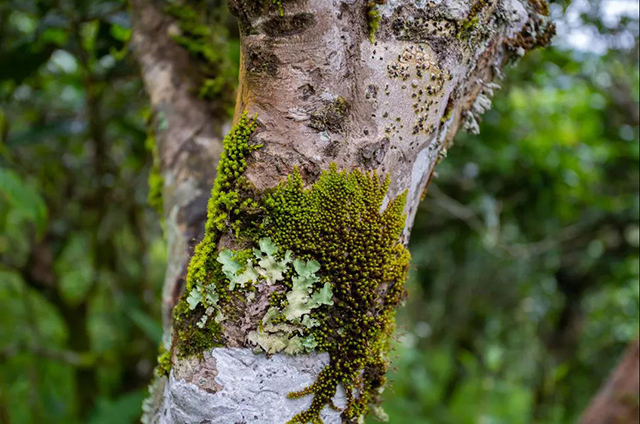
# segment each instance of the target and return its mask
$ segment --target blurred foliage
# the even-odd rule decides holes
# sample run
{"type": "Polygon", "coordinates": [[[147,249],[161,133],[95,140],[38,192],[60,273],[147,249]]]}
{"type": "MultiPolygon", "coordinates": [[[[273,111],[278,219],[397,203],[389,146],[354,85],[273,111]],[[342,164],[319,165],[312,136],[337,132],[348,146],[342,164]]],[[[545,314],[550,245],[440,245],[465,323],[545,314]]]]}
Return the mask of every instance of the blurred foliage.
{"type": "Polygon", "coordinates": [[[133,59],[127,55],[131,27],[125,1],[70,1],[18,0],[0,2],[0,310],[0,422],[20,423],[77,422],[134,422],[140,414],[140,404],[150,377],[161,332],[159,299],[165,261],[165,245],[156,214],[146,206],[147,174],[153,161],[144,146],[147,102],[133,59]]]}
{"type": "MultiPolygon", "coordinates": [[[[413,260],[408,304],[402,309],[386,405],[392,423],[573,423],[638,329],[638,213],[638,70],[637,17],[604,22],[601,2],[594,0],[579,15],[581,26],[592,28],[607,49],[596,53],[572,51],[557,40],[557,46],[532,53],[507,72],[491,111],[484,116],[480,136],[460,135],[433,181],[415,223],[411,244],[413,260]]],[[[17,423],[77,422],[110,423],[136,422],[160,338],[160,296],[166,248],[157,215],[147,203],[149,171],[155,166],[153,156],[145,146],[148,105],[129,46],[130,22],[125,0],[9,0],[0,3],[0,309],[0,422],[17,423]]],[[[226,29],[217,36],[230,37],[228,55],[238,63],[237,33],[226,29]]],[[[559,16],[566,4],[551,8],[559,16]]]]}

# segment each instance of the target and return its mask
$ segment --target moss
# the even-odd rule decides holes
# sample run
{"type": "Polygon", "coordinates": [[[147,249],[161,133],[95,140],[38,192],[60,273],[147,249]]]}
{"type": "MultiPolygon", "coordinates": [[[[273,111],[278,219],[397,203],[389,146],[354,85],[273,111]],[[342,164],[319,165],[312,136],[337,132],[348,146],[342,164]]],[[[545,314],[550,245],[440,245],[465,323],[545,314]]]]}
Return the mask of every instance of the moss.
{"type": "Polygon", "coordinates": [[[157,212],[160,217],[163,217],[163,200],[162,191],[163,193],[164,180],[161,174],[160,167],[160,159],[154,132],[149,130],[145,142],[145,146],[152,156],[152,165],[149,173],[148,182],[149,187],[148,198],[148,204],[157,212]]]}
{"type": "Polygon", "coordinates": [[[208,6],[205,1],[193,1],[192,5],[182,4],[171,4],[166,9],[166,13],[175,19],[181,32],[173,36],[173,40],[188,51],[191,57],[195,59],[202,76],[202,80],[197,93],[199,97],[209,100],[221,100],[225,109],[229,112],[233,112],[234,84],[238,76],[238,71],[230,59],[224,24],[221,20],[222,14],[217,13],[216,9],[208,6]]]}
{"type": "Polygon", "coordinates": [[[317,343],[317,350],[329,352],[331,364],[321,372],[314,384],[300,392],[289,394],[294,398],[313,394],[312,407],[292,418],[291,423],[320,422],[320,414],[325,405],[329,405],[340,383],[350,394],[343,416],[346,420],[354,420],[367,413],[370,404],[378,403],[380,390],[384,384],[387,361],[388,340],[394,329],[394,310],[404,296],[403,286],[409,261],[408,251],[399,241],[405,218],[403,211],[406,193],[395,199],[381,212],[389,183],[388,177],[383,183],[375,173],[364,173],[360,171],[338,172],[334,164],[308,189],[304,189],[298,170],[264,199],[269,225],[264,226],[264,232],[281,248],[290,250],[299,257],[317,260],[320,265],[321,281],[331,282],[334,306],[322,308],[312,316],[320,323],[310,330],[317,343]]]}
{"type": "Polygon", "coordinates": [[[386,0],[376,0],[374,1],[370,1],[367,5],[367,19],[369,39],[373,44],[375,41],[375,37],[376,33],[379,28],[381,20],[381,16],[379,11],[377,7],[379,4],[383,4],[386,0]]]}
{"type": "Polygon", "coordinates": [[[342,97],[337,97],[334,101],[326,103],[323,107],[318,110],[311,115],[309,126],[310,127],[319,131],[329,131],[335,133],[341,133],[345,131],[345,122],[350,106],[348,102],[342,97]]]}
{"type": "Polygon", "coordinates": [[[251,209],[257,206],[256,202],[249,198],[243,198],[246,190],[246,181],[241,175],[246,168],[246,156],[262,146],[250,144],[250,138],[256,128],[256,119],[249,119],[245,112],[223,141],[224,149],[218,165],[217,175],[208,204],[208,215],[204,238],[196,247],[188,268],[185,292],[174,309],[174,344],[181,356],[199,354],[212,347],[222,345],[221,324],[214,319],[208,319],[200,326],[211,302],[206,302],[206,291],[209,287],[216,286],[214,291],[219,302],[217,311],[231,315],[231,296],[221,264],[217,259],[217,244],[222,233],[238,231],[241,224],[241,216],[251,215],[251,209]],[[199,287],[205,301],[191,309],[188,299],[192,291],[199,287]]]}
{"type": "Polygon", "coordinates": [[[171,352],[166,350],[161,344],[159,351],[159,355],[157,359],[158,363],[155,370],[155,373],[157,377],[167,376],[168,378],[172,365],[171,356],[171,352]]]}
{"type": "Polygon", "coordinates": [[[457,34],[457,38],[462,40],[470,38],[471,34],[478,25],[480,21],[480,13],[490,4],[490,0],[477,0],[472,6],[466,19],[462,21],[459,25],[457,34]]]}

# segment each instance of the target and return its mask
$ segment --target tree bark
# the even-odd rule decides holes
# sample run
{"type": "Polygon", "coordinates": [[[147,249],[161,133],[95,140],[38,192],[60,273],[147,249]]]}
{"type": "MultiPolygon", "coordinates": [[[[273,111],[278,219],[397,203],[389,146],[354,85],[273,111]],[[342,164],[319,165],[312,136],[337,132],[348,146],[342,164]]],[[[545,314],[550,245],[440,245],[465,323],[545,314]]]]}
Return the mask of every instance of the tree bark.
{"type": "Polygon", "coordinates": [[[222,148],[222,137],[229,120],[224,112],[220,101],[212,102],[201,99],[197,94],[201,73],[198,63],[190,57],[187,51],[174,42],[172,37],[179,32],[176,22],[164,13],[162,3],[150,0],[132,0],[133,36],[132,42],[140,65],[144,83],[153,109],[152,132],[156,139],[163,182],[163,206],[166,236],[168,241],[168,263],[163,292],[163,322],[166,334],[170,334],[171,312],[183,289],[187,265],[194,246],[203,236],[206,217],[206,205],[215,176],[215,171],[222,148]]]}
{"type": "MultiPolygon", "coordinates": [[[[287,422],[361,422],[368,412],[384,415],[378,407],[384,387],[387,341],[393,326],[393,309],[402,298],[407,244],[417,207],[436,168],[460,127],[477,132],[479,115],[489,108],[499,70],[528,50],[549,42],[554,27],[548,22],[546,4],[536,0],[446,0],[441,2],[382,0],[368,2],[363,0],[229,0],[230,11],[239,19],[241,35],[240,77],[234,122],[238,124],[225,144],[224,157],[210,203],[205,237],[193,256],[186,281],[187,291],[176,308],[168,376],[161,377],[143,418],[148,422],[282,423],[287,422]],[[268,233],[276,242],[275,250],[295,256],[293,284],[256,277],[241,301],[228,283],[236,278],[233,271],[219,271],[224,252],[234,259],[260,244],[256,259],[270,251],[268,233]],[[332,297],[304,319],[322,321],[321,332],[301,325],[301,316],[288,319],[297,282],[314,276],[320,274],[313,287],[319,297],[321,280],[332,297]],[[291,338],[284,340],[295,354],[286,354],[259,338],[269,325],[314,336],[322,348],[300,351],[291,338]],[[300,218],[278,203],[290,201],[292,195],[294,208],[312,201],[320,214],[349,228],[332,228],[308,214],[297,228],[300,218]],[[331,246],[323,260],[306,239],[310,228],[323,228],[316,236],[319,245],[331,246]],[[345,249],[333,257],[337,236],[345,237],[345,249]],[[272,324],[266,316],[275,307],[281,324],[272,324]],[[216,300],[202,300],[209,287],[216,292],[216,300]],[[253,353],[256,348],[277,352],[271,355],[253,353]],[[282,234],[283,229],[298,228],[300,233],[282,234]],[[383,247],[390,257],[374,257],[383,247]],[[216,324],[209,320],[210,311],[217,311],[216,324]],[[333,215],[326,202],[342,212],[333,215]],[[352,220],[354,212],[369,217],[352,220]],[[194,345],[208,347],[194,353],[194,345]],[[225,294],[233,300],[217,300],[225,294]],[[388,186],[379,181],[387,175],[388,186]]],[[[194,83],[186,71],[190,58],[170,39],[171,22],[151,0],[134,0],[134,39],[154,109],[164,111],[170,122],[159,144],[165,181],[167,219],[181,229],[169,237],[181,248],[172,250],[164,301],[168,312],[179,296],[178,275],[183,276],[188,242],[197,234],[203,219],[203,203],[218,150],[204,161],[184,147],[199,134],[216,141],[223,122],[211,118],[210,104],[193,97],[194,83]],[[192,216],[177,198],[194,199],[192,216]]],[[[255,269],[251,258],[242,269],[255,269]]]]}
{"type": "Polygon", "coordinates": [[[627,349],[623,357],[607,381],[594,398],[588,408],[583,414],[580,420],[580,424],[626,424],[637,423],[640,418],[639,397],[640,389],[639,372],[640,350],[639,341],[635,340],[627,349]]]}

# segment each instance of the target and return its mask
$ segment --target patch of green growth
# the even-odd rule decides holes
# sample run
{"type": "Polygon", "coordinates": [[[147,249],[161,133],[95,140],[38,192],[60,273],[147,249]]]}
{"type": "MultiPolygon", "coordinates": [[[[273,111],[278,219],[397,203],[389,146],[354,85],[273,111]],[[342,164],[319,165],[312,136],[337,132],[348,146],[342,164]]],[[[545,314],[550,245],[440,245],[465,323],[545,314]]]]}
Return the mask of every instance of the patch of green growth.
{"type": "Polygon", "coordinates": [[[172,366],[171,357],[171,352],[166,350],[162,344],[159,349],[159,355],[157,359],[158,363],[155,369],[155,373],[157,377],[167,376],[168,378],[172,366]]]}
{"type": "MultiPolygon", "coordinates": [[[[208,204],[208,215],[204,238],[196,247],[188,268],[185,292],[174,309],[174,341],[181,356],[200,354],[207,349],[223,345],[221,321],[232,313],[231,302],[231,292],[235,287],[230,288],[227,278],[231,274],[232,260],[241,260],[251,254],[250,250],[241,251],[230,257],[226,254],[218,261],[217,244],[221,234],[240,230],[240,217],[251,212],[257,205],[256,201],[246,196],[247,183],[242,174],[246,168],[246,157],[262,145],[250,145],[250,138],[256,128],[256,119],[250,119],[245,112],[223,141],[224,149],[218,165],[217,175],[208,204]]],[[[239,280],[232,279],[233,283],[238,284],[239,280]]]]}
{"type": "Polygon", "coordinates": [[[272,0],[272,4],[276,5],[278,8],[280,16],[284,16],[284,11],[283,7],[282,0],[272,0]]]}
{"type": "Polygon", "coordinates": [[[323,107],[311,115],[309,126],[310,127],[319,131],[329,131],[335,133],[341,133],[345,131],[345,122],[350,106],[344,97],[337,97],[334,101],[326,103],[323,107]]]}
{"type": "Polygon", "coordinates": [[[160,159],[154,132],[149,130],[145,143],[145,147],[152,154],[152,164],[148,179],[149,190],[148,197],[148,204],[157,212],[160,217],[163,217],[163,194],[162,196],[164,181],[160,169],[160,159]]]}
{"type": "Polygon", "coordinates": [[[199,97],[207,100],[222,99],[224,108],[229,112],[233,112],[234,90],[234,82],[238,76],[238,71],[230,59],[225,29],[223,23],[213,7],[207,6],[205,1],[194,1],[193,5],[181,4],[172,4],[166,7],[166,13],[175,18],[181,33],[172,36],[173,40],[188,51],[191,57],[195,58],[200,65],[200,70],[203,78],[198,93],[199,97]]]}
{"type": "Polygon", "coordinates": [[[377,0],[371,1],[367,4],[367,14],[368,32],[371,43],[375,43],[375,35],[380,25],[381,20],[381,16],[379,11],[377,7],[379,4],[383,4],[386,0],[377,0]]]}
{"type": "Polygon", "coordinates": [[[460,23],[459,28],[457,34],[457,39],[465,39],[469,38],[471,33],[480,21],[480,14],[485,7],[489,4],[490,0],[477,0],[472,6],[466,19],[460,23]]]}
{"type": "MultiPolygon", "coordinates": [[[[403,211],[406,193],[390,201],[383,211],[383,206],[389,183],[388,178],[382,183],[376,173],[364,173],[358,170],[338,172],[334,164],[309,188],[305,189],[298,170],[264,198],[268,225],[264,225],[264,234],[272,239],[280,248],[292,251],[297,258],[318,261],[317,278],[331,290],[331,308],[324,307],[310,317],[316,322],[308,328],[317,344],[316,350],[330,353],[331,363],[319,375],[315,383],[300,392],[289,394],[293,398],[313,395],[311,407],[293,418],[290,423],[321,422],[320,413],[325,406],[331,404],[338,385],[342,384],[348,394],[348,403],[342,416],[348,421],[356,420],[368,413],[370,405],[379,403],[380,392],[385,383],[387,363],[388,340],[393,332],[395,309],[404,296],[404,283],[409,261],[409,252],[399,241],[405,218],[403,211]]],[[[297,301],[287,294],[286,301],[281,301],[288,308],[297,301]]],[[[317,296],[327,301],[328,292],[317,296]]]]}

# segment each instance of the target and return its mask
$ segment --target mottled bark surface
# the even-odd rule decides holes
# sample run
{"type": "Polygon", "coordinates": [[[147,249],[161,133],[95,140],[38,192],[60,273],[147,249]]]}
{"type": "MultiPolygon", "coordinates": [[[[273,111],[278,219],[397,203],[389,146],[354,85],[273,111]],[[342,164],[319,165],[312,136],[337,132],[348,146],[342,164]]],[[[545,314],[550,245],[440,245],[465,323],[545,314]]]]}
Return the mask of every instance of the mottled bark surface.
{"type": "Polygon", "coordinates": [[[640,406],[639,402],[640,390],[640,378],[639,373],[640,347],[637,339],[628,348],[620,362],[603,386],[581,418],[579,424],[628,424],[637,423],[640,418],[640,406]]]}
{"type": "MultiPolygon", "coordinates": [[[[417,207],[435,169],[460,128],[476,132],[478,116],[490,107],[490,97],[497,86],[492,83],[504,65],[532,48],[548,43],[552,30],[546,17],[546,6],[537,0],[449,0],[437,1],[291,0],[282,2],[282,12],[269,0],[228,0],[232,13],[238,17],[241,33],[241,72],[235,120],[245,111],[257,117],[258,127],[251,140],[263,147],[251,153],[244,176],[258,190],[272,189],[298,168],[306,185],[312,184],[334,162],[338,169],[374,170],[391,178],[386,201],[407,192],[406,222],[401,242],[407,244],[417,207]]],[[[284,423],[308,405],[311,399],[287,400],[287,394],[309,384],[306,377],[316,375],[328,361],[327,355],[253,354],[246,340],[246,326],[224,322],[225,347],[208,350],[200,360],[173,355],[173,369],[147,409],[146,419],[153,422],[284,423]]],[[[218,136],[221,122],[211,118],[210,107],[192,96],[187,57],[173,46],[167,34],[171,27],[165,17],[143,0],[134,0],[137,17],[134,32],[145,79],[155,109],[165,113],[169,122],[160,145],[166,182],[167,228],[174,231],[165,299],[168,308],[174,302],[189,243],[197,233],[196,221],[203,222],[204,204],[217,151],[208,143],[198,143],[198,137],[211,142],[218,136]]],[[[326,423],[344,422],[339,413],[327,407],[322,414],[326,423]]],[[[235,248],[233,234],[221,235],[218,247],[235,248]]],[[[333,402],[341,407],[340,393],[333,402]]]]}
{"type": "Polygon", "coordinates": [[[143,78],[153,108],[152,130],[155,135],[161,162],[161,172],[164,181],[163,194],[165,229],[169,245],[167,270],[163,291],[163,322],[166,332],[170,334],[171,312],[183,288],[187,265],[194,246],[202,237],[206,215],[206,204],[209,197],[222,147],[221,140],[224,135],[224,125],[229,121],[218,102],[203,101],[197,94],[201,78],[198,64],[193,61],[186,50],[175,43],[172,37],[180,32],[177,23],[164,13],[162,3],[149,0],[131,0],[134,25],[133,42],[143,78]]]}

